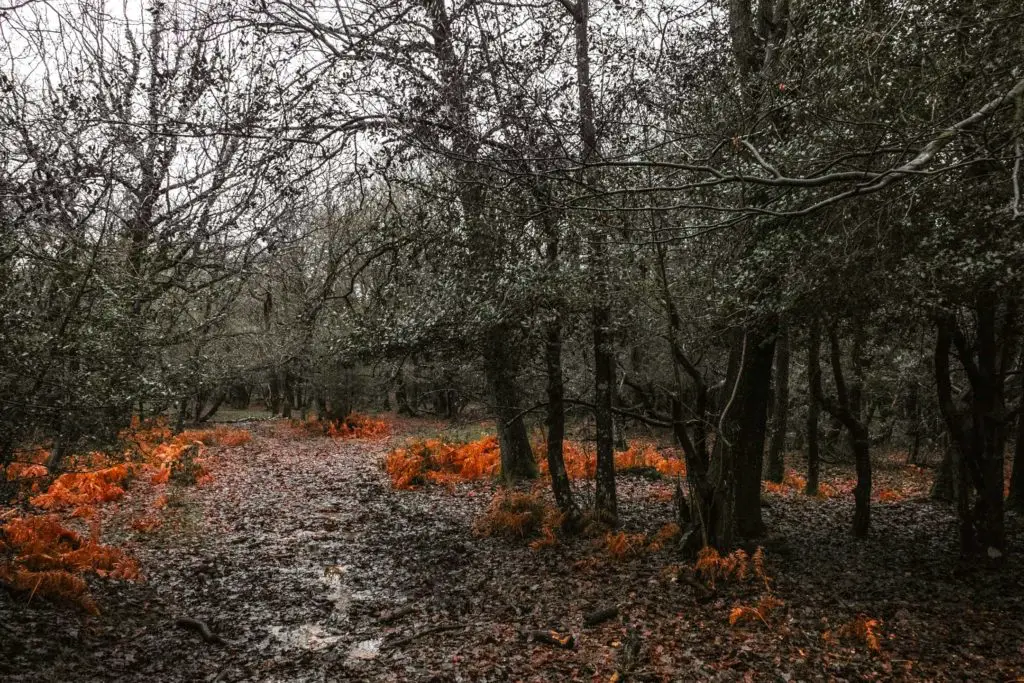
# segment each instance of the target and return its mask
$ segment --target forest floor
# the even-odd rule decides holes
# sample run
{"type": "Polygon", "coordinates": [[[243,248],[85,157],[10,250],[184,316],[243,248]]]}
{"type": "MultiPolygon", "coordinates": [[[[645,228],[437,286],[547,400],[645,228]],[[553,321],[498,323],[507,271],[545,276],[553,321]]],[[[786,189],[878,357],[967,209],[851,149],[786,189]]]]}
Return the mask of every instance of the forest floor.
{"type": "MultiPolygon", "coordinates": [[[[270,423],[261,423],[249,445],[221,452],[214,460],[212,483],[175,492],[159,529],[133,532],[128,521],[144,514],[156,493],[145,486],[134,487],[104,518],[104,541],[124,545],[141,562],[144,582],[93,581],[99,616],[0,590],[0,679],[7,681],[441,681],[1024,680],[1024,585],[1022,521],[1009,515],[1010,558],[1001,569],[958,570],[953,510],[926,500],[928,471],[880,462],[875,487],[889,501],[874,503],[872,536],[859,542],[850,536],[851,494],[813,500],[792,492],[766,493],[764,515],[772,534],[765,545],[772,595],[784,603],[769,613],[730,626],[729,615],[737,605],[755,606],[766,589],[757,582],[720,584],[714,591],[677,577],[671,548],[616,560],[595,539],[575,538],[535,551],[522,542],[476,537],[471,528],[492,497],[494,483],[394,491],[381,465],[387,450],[409,432],[381,441],[282,438],[270,423]],[[183,617],[202,621],[225,642],[208,642],[175,621],[183,617]],[[540,629],[573,638],[565,647],[524,636],[540,629]],[[613,605],[618,615],[588,628],[583,616],[613,605]]],[[[620,511],[624,530],[652,534],[672,516],[670,481],[620,477],[620,511]]],[[[840,489],[848,484],[850,467],[837,467],[824,479],[840,489]]]]}

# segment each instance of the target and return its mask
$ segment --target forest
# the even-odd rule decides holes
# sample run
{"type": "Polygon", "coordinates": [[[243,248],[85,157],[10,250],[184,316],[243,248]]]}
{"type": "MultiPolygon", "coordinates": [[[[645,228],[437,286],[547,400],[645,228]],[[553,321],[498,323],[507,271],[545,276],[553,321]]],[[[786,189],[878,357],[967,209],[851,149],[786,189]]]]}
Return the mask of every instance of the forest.
{"type": "Polygon", "coordinates": [[[1024,7],[1006,0],[0,0],[0,679],[14,681],[1020,681],[1024,673],[1024,225],[1024,7]]]}

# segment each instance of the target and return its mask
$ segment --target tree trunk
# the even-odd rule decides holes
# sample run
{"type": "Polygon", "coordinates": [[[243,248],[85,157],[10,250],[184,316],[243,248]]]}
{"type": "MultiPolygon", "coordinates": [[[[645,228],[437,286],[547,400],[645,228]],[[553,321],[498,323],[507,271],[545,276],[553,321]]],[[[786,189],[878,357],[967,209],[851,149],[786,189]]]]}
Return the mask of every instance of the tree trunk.
{"type": "Polygon", "coordinates": [[[275,416],[279,413],[281,406],[281,400],[280,381],[277,369],[273,370],[269,379],[269,405],[267,406],[270,413],[275,416]]]}
{"type": "Polygon", "coordinates": [[[857,426],[850,430],[851,436],[851,446],[854,452],[857,481],[854,491],[855,505],[855,511],[853,523],[853,533],[855,537],[862,538],[866,537],[870,531],[871,510],[872,470],[870,456],[870,443],[867,429],[858,421],[857,426]]]}
{"type": "Polygon", "coordinates": [[[572,525],[579,516],[564,461],[563,447],[565,432],[564,391],[561,354],[562,350],[561,327],[558,320],[554,319],[546,325],[545,357],[547,374],[547,396],[548,400],[547,413],[547,459],[553,494],[558,508],[564,514],[566,524],[572,525]]]}
{"type": "MultiPolygon", "coordinates": [[[[835,328],[829,330],[830,357],[837,398],[834,400],[824,394],[819,369],[812,370],[815,380],[812,384],[812,392],[825,410],[842,424],[850,435],[849,443],[854,455],[857,482],[854,490],[855,508],[853,523],[853,533],[857,538],[865,537],[870,529],[870,500],[872,484],[872,471],[870,457],[870,443],[868,430],[866,424],[854,410],[852,398],[856,393],[847,385],[842,367],[841,347],[835,328]]],[[[863,362],[855,358],[854,367],[863,368],[863,362]]],[[[860,348],[855,345],[855,353],[860,354],[860,348]]],[[[860,383],[859,375],[856,380],[856,384],[860,383]]]]}
{"type": "Polygon", "coordinates": [[[515,380],[514,363],[509,347],[511,329],[499,324],[488,331],[484,352],[485,369],[494,402],[497,430],[501,453],[501,476],[506,483],[537,477],[537,470],[519,402],[519,390],[515,380]]]}
{"type": "Polygon", "coordinates": [[[1018,512],[1024,512],[1024,414],[1018,414],[1018,419],[1016,441],[1014,449],[1014,455],[1007,502],[1008,507],[1018,512]]]}
{"type": "Polygon", "coordinates": [[[784,327],[780,332],[776,345],[775,362],[775,378],[772,419],[772,437],[769,449],[766,478],[771,481],[780,483],[783,479],[785,467],[784,456],[788,423],[789,367],[790,354],[788,332],[784,327]]]}
{"type": "MultiPolygon", "coordinates": [[[[563,516],[563,526],[573,528],[580,517],[564,462],[565,416],[564,388],[562,362],[562,329],[558,309],[560,301],[553,302],[552,318],[545,324],[545,352],[547,407],[547,460],[553,495],[557,505],[563,516]]],[[[560,269],[559,256],[560,239],[558,221],[550,211],[550,196],[546,184],[539,183],[533,187],[542,213],[542,220],[546,238],[545,249],[546,265],[550,274],[553,278],[560,269]]]]}
{"type": "Polygon", "coordinates": [[[733,462],[735,485],[734,514],[735,532],[742,538],[755,538],[763,534],[764,526],[761,511],[761,486],[767,428],[767,411],[772,397],[771,376],[775,342],[773,336],[761,330],[748,330],[744,335],[747,340],[746,358],[740,367],[740,374],[733,408],[729,418],[735,421],[735,427],[728,432],[733,436],[728,449],[733,462]]]}
{"type": "MultiPolygon", "coordinates": [[[[612,524],[617,523],[617,502],[614,460],[614,428],[612,411],[615,389],[615,359],[611,326],[612,315],[608,289],[606,254],[606,238],[601,225],[596,225],[591,244],[591,256],[595,275],[592,314],[594,360],[595,402],[594,416],[595,420],[597,463],[595,490],[595,506],[598,516],[612,524]]],[[[573,4],[566,5],[573,22],[575,49],[576,90],[579,107],[580,161],[585,166],[599,152],[590,69],[589,48],[589,0],[578,0],[573,4]]],[[[594,173],[583,171],[580,176],[585,185],[593,187],[598,184],[594,173]]]]}
{"type": "Polygon", "coordinates": [[[805,493],[810,496],[817,496],[819,492],[820,460],[819,426],[820,402],[813,387],[820,386],[820,326],[815,320],[812,324],[809,334],[808,349],[808,382],[810,386],[808,399],[807,422],[807,459],[808,463],[805,493]]]}
{"type": "Polygon", "coordinates": [[[1008,437],[1004,382],[1013,360],[1016,343],[1013,332],[1016,321],[1016,307],[1011,303],[1004,307],[1002,326],[998,324],[999,310],[997,294],[991,291],[982,291],[976,298],[973,309],[973,340],[969,341],[952,313],[940,313],[937,318],[938,330],[935,359],[936,379],[940,407],[957,450],[960,470],[965,476],[963,488],[973,487],[976,493],[972,511],[958,495],[958,506],[961,516],[961,552],[966,556],[983,551],[991,557],[999,557],[1005,551],[1004,504],[1004,464],[1006,443],[1008,437]],[[957,410],[952,397],[950,353],[954,347],[971,388],[966,395],[968,409],[965,413],[957,410]]]}
{"type": "Polygon", "coordinates": [[[602,519],[613,524],[617,523],[617,499],[614,458],[614,445],[613,402],[615,378],[615,359],[610,330],[610,313],[606,306],[596,306],[593,311],[593,334],[595,381],[595,424],[597,457],[595,491],[595,505],[598,516],[602,519]]]}
{"type": "Polygon", "coordinates": [[[214,417],[227,397],[227,391],[221,391],[216,395],[214,400],[210,407],[205,412],[201,414],[198,423],[203,423],[207,422],[214,417]]]}
{"type": "Polygon", "coordinates": [[[930,498],[940,502],[949,503],[953,502],[955,497],[954,468],[954,448],[949,444],[944,452],[942,459],[936,471],[930,491],[930,498]]]}
{"type": "Polygon", "coordinates": [[[293,381],[291,372],[287,367],[283,371],[282,389],[283,387],[282,404],[282,417],[291,419],[294,404],[293,381]]]}

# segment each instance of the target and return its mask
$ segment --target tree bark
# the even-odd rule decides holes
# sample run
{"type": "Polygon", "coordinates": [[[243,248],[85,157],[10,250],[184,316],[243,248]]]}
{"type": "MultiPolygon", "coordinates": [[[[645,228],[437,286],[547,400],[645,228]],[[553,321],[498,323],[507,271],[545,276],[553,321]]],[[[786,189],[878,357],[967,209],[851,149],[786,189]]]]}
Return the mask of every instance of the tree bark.
{"type": "MultiPolygon", "coordinates": [[[[595,491],[595,506],[598,516],[612,524],[617,524],[617,502],[614,459],[614,441],[613,406],[615,387],[615,364],[614,343],[611,331],[612,312],[609,298],[607,269],[606,238],[602,225],[596,225],[591,241],[591,256],[594,269],[594,301],[591,314],[593,332],[595,407],[594,411],[597,460],[595,491]]],[[[590,69],[589,46],[589,0],[562,1],[573,21],[575,45],[576,88],[579,107],[579,131],[581,147],[580,161],[585,167],[599,152],[590,69]]],[[[581,176],[585,186],[597,186],[593,172],[581,171],[581,176]]]]}
{"type": "Polygon", "coordinates": [[[828,413],[837,419],[846,429],[850,436],[850,445],[854,454],[857,482],[854,490],[855,508],[853,523],[853,534],[859,538],[866,537],[870,529],[870,500],[872,484],[872,471],[870,457],[870,444],[867,426],[853,411],[850,388],[847,386],[842,368],[842,356],[838,337],[835,329],[829,329],[830,357],[837,397],[835,401],[824,394],[819,370],[812,371],[816,381],[811,385],[816,399],[828,413]]]}
{"type": "Polygon", "coordinates": [[[1007,501],[1007,507],[1018,512],[1024,512],[1024,414],[1018,414],[1017,434],[1014,450],[1014,456],[1009,487],[1009,495],[1007,501]]]}
{"type": "Polygon", "coordinates": [[[999,299],[994,291],[983,291],[978,294],[972,308],[972,341],[968,341],[954,314],[941,311],[936,318],[938,330],[935,359],[936,381],[939,405],[957,451],[961,490],[958,495],[958,510],[961,516],[961,553],[966,557],[983,551],[996,558],[1005,551],[1004,504],[1004,459],[1008,435],[1005,396],[1005,378],[1014,359],[1016,314],[1016,306],[1012,301],[1003,307],[1001,326],[999,299]],[[950,356],[954,349],[970,385],[970,390],[966,395],[967,411],[958,411],[953,401],[950,356]],[[973,509],[965,501],[969,487],[976,491],[973,509]]]}
{"type": "Polygon", "coordinates": [[[807,476],[805,493],[810,496],[817,496],[819,492],[820,460],[819,426],[820,404],[814,387],[821,385],[820,372],[820,327],[818,322],[814,321],[809,332],[808,349],[808,375],[809,391],[806,429],[807,433],[807,476]]]}
{"type": "Polygon", "coordinates": [[[764,533],[764,525],[761,512],[761,486],[765,446],[767,438],[767,414],[772,395],[771,376],[775,342],[773,334],[757,329],[744,333],[747,340],[747,354],[741,366],[733,409],[730,414],[730,420],[735,420],[728,457],[732,457],[735,481],[734,515],[735,531],[741,538],[756,538],[764,533]]]}
{"type": "Polygon", "coordinates": [[[565,431],[564,390],[562,371],[562,348],[561,327],[557,318],[547,323],[546,330],[545,356],[547,375],[547,396],[548,400],[547,413],[547,459],[553,494],[558,507],[564,516],[567,524],[573,524],[579,516],[564,461],[563,447],[565,431]]]}
{"type": "Polygon", "coordinates": [[[775,482],[783,481],[785,467],[784,458],[788,420],[789,377],[790,352],[788,331],[783,327],[780,332],[776,343],[774,389],[772,421],[772,438],[770,442],[766,476],[768,480],[775,482]]]}
{"type": "Polygon", "coordinates": [[[599,517],[613,524],[617,522],[617,497],[614,458],[614,446],[613,401],[615,377],[615,360],[610,331],[610,313],[606,306],[596,306],[592,315],[594,357],[596,457],[595,507],[599,517]]]}
{"type": "Polygon", "coordinates": [[[955,498],[954,463],[955,457],[953,445],[948,445],[945,450],[941,461],[936,471],[930,491],[930,498],[937,501],[947,503],[953,502],[955,498]]]}
{"type": "MultiPolygon", "coordinates": [[[[561,301],[556,298],[552,305],[552,318],[545,323],[545,354],[547,406],[547,460],[552,489],[556,504],[563,516],[563,525],[570,528],[577,524],[580,514],[575,502],[571,485],[564,462],[565,417],[564,388],[562,362],[562,329],[560,315],[558,311],[561,301]]],[[[560,268],[560,238],[558,221],[549,209],[551,196],[546,185],[539,183],[533,188],[543,214],[542,222],[546,237],[545,255],[548,272],[553,278],[560,268]]]]}
{"type": "Polygon", "coordinates": [[[485,346],[484,359],[486,373],[495,405],[496,424],[501,453],[501,477],[507,483],[536,477],[537,471],[519,401],[519,389],[515,380],[514,361],[509,345],[511,331],[507,326],[499,325],[488,331],[485,346]]]}

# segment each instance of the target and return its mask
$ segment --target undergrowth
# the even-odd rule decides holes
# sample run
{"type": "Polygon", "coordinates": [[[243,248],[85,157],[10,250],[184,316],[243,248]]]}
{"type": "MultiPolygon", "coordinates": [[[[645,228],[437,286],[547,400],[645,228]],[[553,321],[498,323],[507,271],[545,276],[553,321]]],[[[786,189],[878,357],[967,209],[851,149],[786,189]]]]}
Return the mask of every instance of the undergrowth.
{"type": "MultiPolygon", "coordinates": [[[[27,488],[27,504],[48,514],[29,514],[9,519],[0,530],[0,582],[16,592],[27,593],[30,600],[36,596],[74,604],[91,613],[99,612],[84,577],[91,574],[102,578],[138,580],[139,564],[121,549],[101,543],[98,506],[122,498],[132,481],[143,475],[152,484],[174,483],[180,485],[208,482],[206,447],[234,448],[249,442],[252,434],[243,429],[220,427],[183,431],[175,436],[164,420],[135,421],[120,434],[122,449],[109,452],[95,451],[72,455],[65,460],[67,470],[54,478],[43,463],[49,461],[50,451],[41,447],[16,452],[16,460],[6,468],[5,476],[27,488]],[[64,525],[57,513],[90,520],[90,532],[87,538],[64,525]],[[48,481],[49,485],[41,492],[41,485],[48,481]]],[[[154,512],[132,522],[132,528],[141,532],[153,531],[163,523],[154,512]]],[[[156,498],[154,510],[162,509],[168,499],[166,495],[156,498]]]]}
{"type": "MultiPolygon", "coordinates": [[[[450,485],[458,483],[493,478],[500,472],[500,449],[497,438],[493,435],[463,444],[453,444],[437,439],[420,439],[393,450],[387,456],[385,467],[395,488],[412,489],[431,483],[450,485]]],[[[664,476],[685,475],[685,466],[682,459],[673,455],[667,456],[652,443],[637,441],[627,450],[615,454],[616,469],[621,472],[640,471],[652,471],[664,476]]],[[[571,479],[593,479],[596,472],[596,453],[575,441],[564,441],[563,454],[567,473],[571,479]]],[[[534,453],[541,475],[547,475],[548,467],[543,445],[534,444],[534,453]]]]}
{"type": "Polygon", "coordinates": [[[18,592],[29,593],[29,600],[36,596],[53,600],[73,603],[88,612],[96,614],[100,611],[88,591],[84,575],[91,573],[101,577],[134,581],[140,579],[139,564],[120,549],[100,543],[100,529],[98,521],[93,523],[89,538],[84,538],[76,532],[63,526],[54,514],[16,518],[8,521],[0,531],[0,582],[18,592]]]}
{"type": "Polygon", "coordinates": [[[326,436],[337,439],[360,439],[381,438],[387,436],[390,432],[390,427],[386,421],[369,417],[369,416],[354,412],[341,419],[335,420],[320,420],[314,414],[305,419],[293,419],[278,425],[275,431],[275,437],[293,439],[299,440],[326,436]]]}
{"type": "Polygon", "coordinates": [[[524,493],[502,489],[496,492],[485,512],[475,521],[473,529],[477,535],[485,537],[497,537],[517,539],[534,539],[529,546],[536,551],[557,544],[556,529],[561,525],[562,515],[538,493],[524,493]]]}

